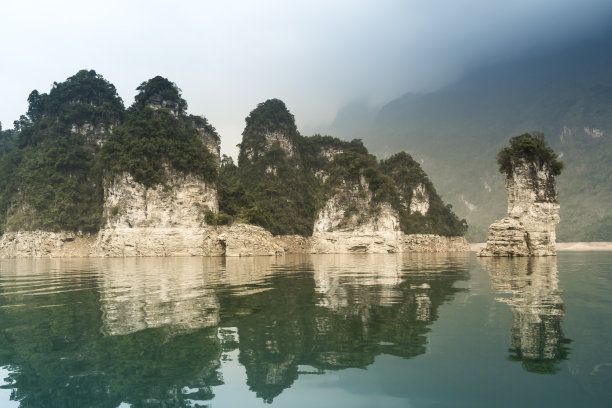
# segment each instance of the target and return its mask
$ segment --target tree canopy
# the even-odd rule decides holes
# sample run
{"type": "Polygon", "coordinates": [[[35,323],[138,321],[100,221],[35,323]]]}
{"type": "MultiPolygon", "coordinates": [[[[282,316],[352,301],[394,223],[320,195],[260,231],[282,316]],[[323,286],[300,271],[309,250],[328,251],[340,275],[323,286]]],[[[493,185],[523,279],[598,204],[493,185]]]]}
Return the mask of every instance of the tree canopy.
{"type": "Polygon", "coordinates": [[[545,140],[544,135],[535,131],[533,135],[527,133],[510,138],[510,146],[502,149],[497,155],[497,160],[500,172],[508,175],[512,174],[514,164],[516,160],[522,159],[531,162],[535,162],[541,168],[546,165],[554,176],[559,176],[563,168],[563,163],[559,160],[557,155],[545,140]]]}
{"type": "Polygon", "coordinates": [[[48,94],[33,90],[28,97],[28,112],[15,122],[14,130],[0,131],[0,230],[70,230],[95,231],[101,227],[104,177],[111,178],[119,172],[130,171],[136,180],[148,186],[164,182],[165,166],[170,166],[179,172],[192,173],[213,182],[217,179],[216,159],[204,145],[194,126],[199,126],[214,137],[218,137],[214,128],[202,117],[195,118],[181,113],[187,106],[175,84],[162,77],[156,77],[141,84],[135,102],[127,113],[113,85],[93,70],[81,70],[63,82],[55,83],[48,94]],[[152,109],[147,105],[161,97],[162,106],[152,109]],[[170,105],[162,105],[166,100],[172,101],[170,105]]]}
{"type": "Polygon", "coordinates": [[[161,76],[157,76],[142,83],[136,88],[139,92],[136,96],[134,106],[136,108],[141,108],[148,104],[157,105],[165,108],[176,109],[181,114],[185,112],[187,108],[187,103],[181,96],[181,91],[176,84],[161,76]]]}

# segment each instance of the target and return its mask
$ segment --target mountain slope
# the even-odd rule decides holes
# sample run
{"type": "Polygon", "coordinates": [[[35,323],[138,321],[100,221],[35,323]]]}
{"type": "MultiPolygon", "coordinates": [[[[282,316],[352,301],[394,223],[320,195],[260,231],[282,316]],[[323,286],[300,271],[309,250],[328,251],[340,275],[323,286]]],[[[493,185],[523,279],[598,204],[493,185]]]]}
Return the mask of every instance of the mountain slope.
{"type": "MultiPolygon", "coordinates": [[[[505,214],[506,200],[502,177],[497,170],[495,155],[510,137],[533,131],[543,132],[553,149],[561,154],[566,169],[559,179],[561,218],[557,237],[562,241],[593,240],[612,240],[612,210],[608,207],[612,199],[612,178],[609,171],[612,161],[612,55],[609,51],[612,34],[586,44],[579,44],[559,52],[502,63],[474,70],[458,81],[435,92],[427,94],[406,94],[383,107],[367,132],[351,137],[362,137],[376,154],[383,155],[401,149],[406,150],[419,160],[445,200],[451,202],[458,216],[466,218],[470,227],[468,239],[483,240],[488,225],[505,214]]],[[[348,122],[345,114],[340,121],[348,122]]],[[[340,130],[337,135],[346,137],[340,130]]]]}

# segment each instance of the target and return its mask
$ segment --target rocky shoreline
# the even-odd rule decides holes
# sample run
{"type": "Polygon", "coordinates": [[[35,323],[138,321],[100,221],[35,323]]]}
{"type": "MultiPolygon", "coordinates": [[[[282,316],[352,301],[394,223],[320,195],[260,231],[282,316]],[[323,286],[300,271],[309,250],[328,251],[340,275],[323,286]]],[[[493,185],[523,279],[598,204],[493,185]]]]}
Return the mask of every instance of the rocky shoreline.
{"type": "MultiPolygon", "coordinates": [[[[410,253],[469,252],[470,248],[464,237],[444,237],[432,234],[409,234],[397,233],[394,241],[397,245],[391,246],[386,245],[376,236],[353,235],[352,240],[356,244],[350,247],[339,246],[322,249],[316,246],[313,238],[294,235],[274,236],[263,228],[245,224],[236,224],[231,226],[187,228],[159,228],[105,229],[96,234],[77,234],[69,232],[23,231],[5,233],[0,239],[0,259],[17,258],[139,257],[190,256],[219,256],[234,257],[257,256],[281,256],[294,253],[314,254],[321,253],[410,253]]],[[[342,241],[343,237],[339,236],[338,241],[342,241]]]]}

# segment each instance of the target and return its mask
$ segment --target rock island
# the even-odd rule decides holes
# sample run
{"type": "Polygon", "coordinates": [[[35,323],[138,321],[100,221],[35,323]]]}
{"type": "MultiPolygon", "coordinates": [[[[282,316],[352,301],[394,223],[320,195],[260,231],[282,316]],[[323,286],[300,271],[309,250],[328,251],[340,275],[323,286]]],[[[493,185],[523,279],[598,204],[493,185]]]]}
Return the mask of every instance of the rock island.
{"type": "Polygon", "coordinates": [[[497,157],[501,172],[505,175],[505,186],[508,196],[508,216],[492,224],[489,228],[486,247],[481,250],[478,256],[549,256],[556,255],[556,226],[559,222],[559,206],[555,178],[562,171],[562,163],[545,141],[543,135],[524,134],[510,139],[510,146],[501,150],[497,157]]]}

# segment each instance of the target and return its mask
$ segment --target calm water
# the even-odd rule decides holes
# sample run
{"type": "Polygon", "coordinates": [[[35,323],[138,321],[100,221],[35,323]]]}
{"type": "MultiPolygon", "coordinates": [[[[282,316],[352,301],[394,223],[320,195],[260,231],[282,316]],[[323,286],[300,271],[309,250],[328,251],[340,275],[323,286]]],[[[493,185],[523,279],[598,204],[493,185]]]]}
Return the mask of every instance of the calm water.
{"type": "Polygon", "coordinates": [[[264,257],[245,259],[176,258],[99,260],[5,260],[0,263],[0,407],[239,407],[269,404],[286,407],[612,407],[612,253],[565,253],[551,259],[479,260],[473,255],[369,255],[264,257]]]}

